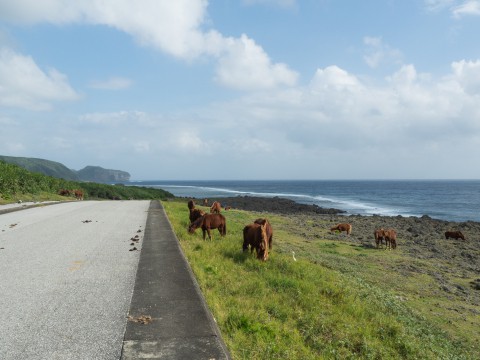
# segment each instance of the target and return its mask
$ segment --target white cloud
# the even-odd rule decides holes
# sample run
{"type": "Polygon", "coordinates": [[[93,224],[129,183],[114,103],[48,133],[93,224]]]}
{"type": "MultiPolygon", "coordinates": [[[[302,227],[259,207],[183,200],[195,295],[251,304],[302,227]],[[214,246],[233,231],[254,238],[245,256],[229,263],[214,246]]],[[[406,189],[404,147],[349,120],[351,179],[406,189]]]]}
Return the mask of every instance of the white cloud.
{"type": "Polygon", "coordinates": [[[244,35],[238,39],[224,37],[215,30],[204,31],[203,27],[207,12],[208,0],[180,0],[170,1],[144,0],[137,2],[126,0],[87,0],[74,2],[67,0],[17,0],[15,1],[1,1],[0,6],[0,18],[10,22],[33,23],[46,22],[56,24],[79,23],[106,25],[127,33],[136,39],[140,44],[156,48],[178,58],[190,61],[203,56],[208,56],[218,61],[217,79],[221,84],[238,89],[264,88],[279,85],[290,85],[295,82],[297,74],[282,63],[273,63],[261,47],[244,35]]]}
{"type": "Polygon", "coordinates": [[[108,79],[100,81],[99,80],[93,81],[89,84],[90,87],[98,89],[111,90],[122,90],[126,89],[130,87],[132,83],[133,82],[129,79],[121,77],[112,77],[108,79]]]}
{"type": "Polygon", "coordinates": [[[464,2],[460,5],[456,6],[452,9],[453,17],[458,18],[462,17],[466,15],[470,15],[479,16],[480,14],[480,1],[478,0],[469,0],[464,2]]]}
{"type": "Polygon", "coordinates": [[[459,19],[465,16],[480,16],[480,0],[425,0],[425,5],[428,10],[433,11],[440,11],[444,9],[448,9],[452,14],[454,18],[459,19]]]}
{"type": "Polygon", "coordinates": [[[325,89],[340,90],[353,90],[360,89],[361,85],[358,79],[354,76],[342,69],[337,66],[333,65],[334,66],[329,66],[324,69],[317,69],[317,70],[312,80],[310,85],[313,90],[325,89]]]}
{"type": "Polygon", "coordinates": [[[217,73],[217,80],[221,83],[235,88],[249,90],[261,88],[272,88],[281,85],[293,86],[297,80],[298,74],[292,71],[284,64],[273,64],[263,49],[245,35],[242,35],[240,39],[230,39],[226,43],[225,55],[220,58],[217,73]]]}
{"type": "Polygon", "coordinates": [[[79,96],[72,88],[69,84],[66,76],[55,69],[51,69],[46,72],[40,69],[31,57],[19,54],[7,48],[0,48],[0,106],[17,107],[35,110],[47,110],[51,108],[51,103],[55,101],[78,100],[79,96]]]}
{"type": "Polygon", "coordinates": [[[191,131],[181,131],[177,136],[172,139],[172,143],[176,145],[182,151],[186,151],[188,152],[193,151],[199,153],[205,149],[206,145],[197,134],[191,131]]]}
{"type": "Polygon", "coordinates": [[[432,11],[436,11],[441,10],[445,8],[449,7],[457,0],[425,0],[425,4],[428,10],[432,11]]]}
{"type": "Polygon", "coordinates": [[[480,95],[480,60],[474,61],[468,61],[463,60],[452,63],[453,74],[458,82],[464,90],[466,92],[473,95],[480,95]]]}
{"type": "Polygon", "coordinates": [[[392,48],[387,44],[386,45],[380,37],[364,37],[364,43],[367,47],[366,52],[364,59],[368,66],[372,68],[376,68],[383,64],[392,64],[397,65],[402,62],[402,54],[399,50],[392,48]]]}

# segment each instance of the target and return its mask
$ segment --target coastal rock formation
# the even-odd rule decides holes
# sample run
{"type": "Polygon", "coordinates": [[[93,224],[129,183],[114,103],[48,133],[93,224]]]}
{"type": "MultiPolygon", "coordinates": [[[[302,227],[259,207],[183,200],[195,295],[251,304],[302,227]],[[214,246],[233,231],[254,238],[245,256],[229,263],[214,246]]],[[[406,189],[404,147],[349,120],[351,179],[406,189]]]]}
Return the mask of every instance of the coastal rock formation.
{"type": "Polygon", "coordinates": [[[288,199],[277,197],[272,198],[248,196],[239,196],[237,197],[228,197],[224,198],[210,199],[211,203],[216,200],[220,202],[223,207],[228,206],[249,211],[261,211],[285,214],[309,213],[312,214],[340,214],[345,213],[345,211],[331,208],[324,208],[314,205],[301,204],[288,199]]]}
{"type": "Polygon", "coordinates": [[[130,175],[127,171],[105,169],[101,167],[95,166],[88,166],[83,169],[78,171],[77,173],[81,181],[99,182],[103,183],[120,182],[126,182],[130,180],[130,175]]]}
{"type": "Polygon", "coordinates": [[[128,182],[130,179],[130,175],[127,171],[106,169],[98,166],[87,166],[81,170],[77,171],[69,168],[62,164],[54,161],[36,158],[16,157],[4,156],[0,155],[0,161],[2,161],[19,166],[29,171],[67,180],[97,182],[101,183],[128,182]]]}

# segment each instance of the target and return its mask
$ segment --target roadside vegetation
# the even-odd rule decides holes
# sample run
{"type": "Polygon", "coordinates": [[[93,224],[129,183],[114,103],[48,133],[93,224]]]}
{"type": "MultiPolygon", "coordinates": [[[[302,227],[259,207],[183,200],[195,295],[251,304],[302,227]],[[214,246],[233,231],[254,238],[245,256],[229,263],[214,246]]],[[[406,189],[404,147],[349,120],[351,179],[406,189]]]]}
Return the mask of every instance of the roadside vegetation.
{"type": "Polygon", "coordinates": [[[392,252],[369,248],[347,241],[327,239],[323,232],[332,225],[320,216],[312,216],[318,227],[314,232],[305,231],[290,216],[237,210],[222,212],[227,219],[227,234],[224,238],[214,229],[212,241],[203,241],[200,228],[195,234],[188,234],[188,210],[186,200],[175,199],[162,202],[168,216],[231,354],[235,359],[480,359],[478,314],[468,311],[459,318],[450,317],[441,309],[457,307],[457,299],[434,290],[431,277],[424,274],[409,277],[392,270],[392,266],[411,264],[418,267],[437,267],[432,261],[414,259],[400,248],[392,252]],[[267,262],[258,261],[253,254],[242,252],[242,228],[259,217],[267,217],[274,228],[273,249],[267,262]]]}
{"type": "Polygon", "coordinates": [[[0,204],[18,201],[69,200],[73,198],[58,195],[61,189],[66,189],[71,190],[78,189],[83,191],[85,199],[111,199],[123,200],[130,199],[159,199],[163,200],[175,197],[170,193],[161,189],[141,187],[117,185],[110,185],[87,182],[79,182],[66,180],[28,171],[18,166],[0,161],[0,204]]]}

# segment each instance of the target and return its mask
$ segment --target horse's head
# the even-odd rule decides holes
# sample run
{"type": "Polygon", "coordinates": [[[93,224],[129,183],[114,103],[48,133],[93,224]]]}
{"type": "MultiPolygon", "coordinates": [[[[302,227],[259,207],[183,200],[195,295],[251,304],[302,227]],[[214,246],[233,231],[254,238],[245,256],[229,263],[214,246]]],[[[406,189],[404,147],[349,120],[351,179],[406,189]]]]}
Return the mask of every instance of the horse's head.
{"type": "Polygon", "coordinates": [[[190,224],[188,228],[188,232],[191,234],[195,232],[195,230],[201,226],[205,215],[202,215],[190,224]]]}

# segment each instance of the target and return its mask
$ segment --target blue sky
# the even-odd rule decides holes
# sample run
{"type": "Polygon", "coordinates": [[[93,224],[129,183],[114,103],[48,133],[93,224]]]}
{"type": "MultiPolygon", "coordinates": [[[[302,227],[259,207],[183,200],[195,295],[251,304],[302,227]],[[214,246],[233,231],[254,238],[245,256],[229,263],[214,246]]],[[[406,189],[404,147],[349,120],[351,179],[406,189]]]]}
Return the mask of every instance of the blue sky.
{"type": "Polygon", "coordinates": [[[78,170],[89,164],[128,171],[134,179],[368,179],[480,178],[480,85],[480,0],[214,0],[78,0],[0,0],[0,155],[46,158],[78,170]]]}

